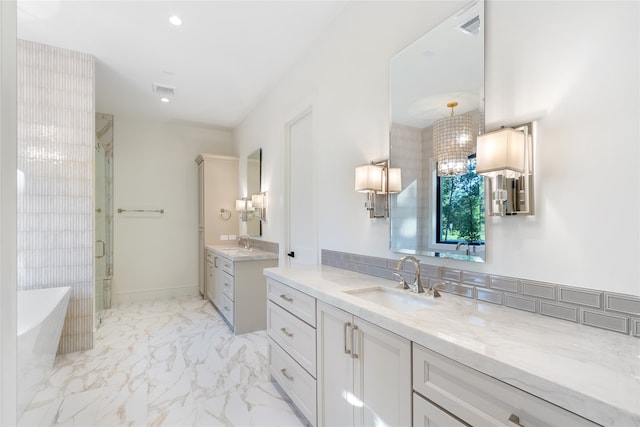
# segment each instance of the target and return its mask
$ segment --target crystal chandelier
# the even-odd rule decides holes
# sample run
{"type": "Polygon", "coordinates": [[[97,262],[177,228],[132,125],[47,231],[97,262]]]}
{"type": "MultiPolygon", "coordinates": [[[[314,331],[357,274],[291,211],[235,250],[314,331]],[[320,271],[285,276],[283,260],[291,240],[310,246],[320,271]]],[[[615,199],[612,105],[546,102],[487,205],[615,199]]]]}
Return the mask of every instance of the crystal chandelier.
{"type": "Polygon", "coordinates": [[[468,158],[474,151],[472,133],[472,118],[468,115],[454,116],[454,108],[459,104],[456,102],[449,102],[446,107],[451,108],[451,116],[437,120],[433,125],[433,155],[437,162],[437,176],[463,175],[467,173],[468,169],[468,158]]]}

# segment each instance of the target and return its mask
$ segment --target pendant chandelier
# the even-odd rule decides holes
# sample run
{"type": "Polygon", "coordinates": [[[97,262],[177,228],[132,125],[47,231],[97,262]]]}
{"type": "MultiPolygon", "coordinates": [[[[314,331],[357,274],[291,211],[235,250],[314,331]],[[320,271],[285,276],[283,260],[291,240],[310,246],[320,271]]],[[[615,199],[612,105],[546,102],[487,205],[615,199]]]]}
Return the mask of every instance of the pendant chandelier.
{"type": "Polygon", "coordinates": [[[454,108],[459,104],[456,102],[449,102],[446,107],[451,108],[451,116],[437,120],[433,125],[433,155],[437,163],[437,176],[465,175],[468,170],[468,158],[474,151],[472,133],[472,118],[468,115],[454,116],[454,108]]]}

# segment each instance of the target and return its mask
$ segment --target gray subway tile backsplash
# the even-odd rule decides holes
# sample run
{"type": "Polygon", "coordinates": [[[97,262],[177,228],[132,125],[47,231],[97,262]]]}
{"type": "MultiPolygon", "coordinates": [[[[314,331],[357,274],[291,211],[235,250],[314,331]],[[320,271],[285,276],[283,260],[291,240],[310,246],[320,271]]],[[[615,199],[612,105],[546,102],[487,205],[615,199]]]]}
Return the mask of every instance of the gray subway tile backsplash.
{"type": "Polygon", "coordinates": [[[486,302],[502,305],[504,304],[504,293],[482,288],[476,288],[476,299],[486,302]]]}
{"type": "Polygon", "coordinates": [[[565,320],[575,322],[579,322],[579,308],[574,306],[563,305],[543,300],[540,300],[539,305],[539,310],[540,314],[565,320]]]}
{"type": "Polygon", "coordinates": [[[538,282],[526,281],[521,281],[522,290],[522,294],[524,295],[553,300],[557,299],[556,298],[556,286],[549,284],[542,283],[538,282]]]}
{"type": "Polygon", "coordinates": [[[512,295],[514,294],[505,294],[505,301],[504,305],[509,307],[531,312],[535,313],[536,311],[537,300],[534,298],[512,295]]]}
{"type": "Polygon", "coordinates": [[[490,276],[489,284],[490,288],[516,293],[519,291],[518,281],[515,279],[497,276],[490,276]]]}
{"type": "MultiPolygon", "coordinates": [[[[459,295],[489,303],[497,304],[546,316],[631,335],[640,338],[640,298],[636,296],[604,292],[599,290],[579,288],[518,278],[494,275],[439,266],[420,262],[420,270],[425,286],[439,284],[438,290],[459,295]]],[[[398,260],[326,250],[322,249],[322,264],[355,271],[374,276],[397,280],[393,274],[398,260]]],[[[409,262],[403,266],[403,275],[408,283],[414,280],[414,266],[409,262]]]]}
{"type": "Polygon", "coordinates": [[[628,314],[640,315],[640,298],[635,297],[616,294],[605,293],[605,309],[607,310],[620,312],[628,314]]]}
{"type": "Polygon", "coordinates": [[[629,318],[625,316],[582,308],[580,317],[581,323],[592,326],[626,334],[629,334],[629,318]]]}
{"type": "Polygon", "coordinates": [[[488,276],[485,274],[471,272],[463,271],[462,274],[462,282],[473,285],[478,286],[486,286],[488,281],[488,276]]]}
{"type": "Polygon", "coordinates": [[[563,287],[559,287],[558,301],[562,302],[597,308],[602,308],[602,296],[603,292],[583,289],[563,287]]]}

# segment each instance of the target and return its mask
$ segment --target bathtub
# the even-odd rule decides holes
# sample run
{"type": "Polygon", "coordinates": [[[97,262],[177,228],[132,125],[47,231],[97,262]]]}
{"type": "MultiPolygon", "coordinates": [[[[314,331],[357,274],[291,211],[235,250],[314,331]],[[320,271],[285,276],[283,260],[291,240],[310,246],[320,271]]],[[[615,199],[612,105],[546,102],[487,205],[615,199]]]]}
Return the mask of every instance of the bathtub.
{"type": "Polygon", "coordinates": [[[58,287],[45,289],[18,291],[17,296],[17,412],[18,418],[29,404],[51,371],[56,355],[65,318],[70,294],[71,287],[58,287]]]}

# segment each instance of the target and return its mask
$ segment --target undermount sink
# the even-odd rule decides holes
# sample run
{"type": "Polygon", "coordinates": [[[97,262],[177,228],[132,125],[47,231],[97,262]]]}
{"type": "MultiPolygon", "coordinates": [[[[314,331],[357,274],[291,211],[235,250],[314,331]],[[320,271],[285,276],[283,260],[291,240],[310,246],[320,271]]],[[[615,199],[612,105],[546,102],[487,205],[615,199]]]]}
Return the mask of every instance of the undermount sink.
{"type": "Polygon", "coordinates": [[[364,300],[395,310],[403,312],[420,310],[438,305],[438,302],[433,301],[432,297],[421,294],[415,294],[410,291],[377,286],[377,287],[366,288],[344,292],[364,300]]]}

